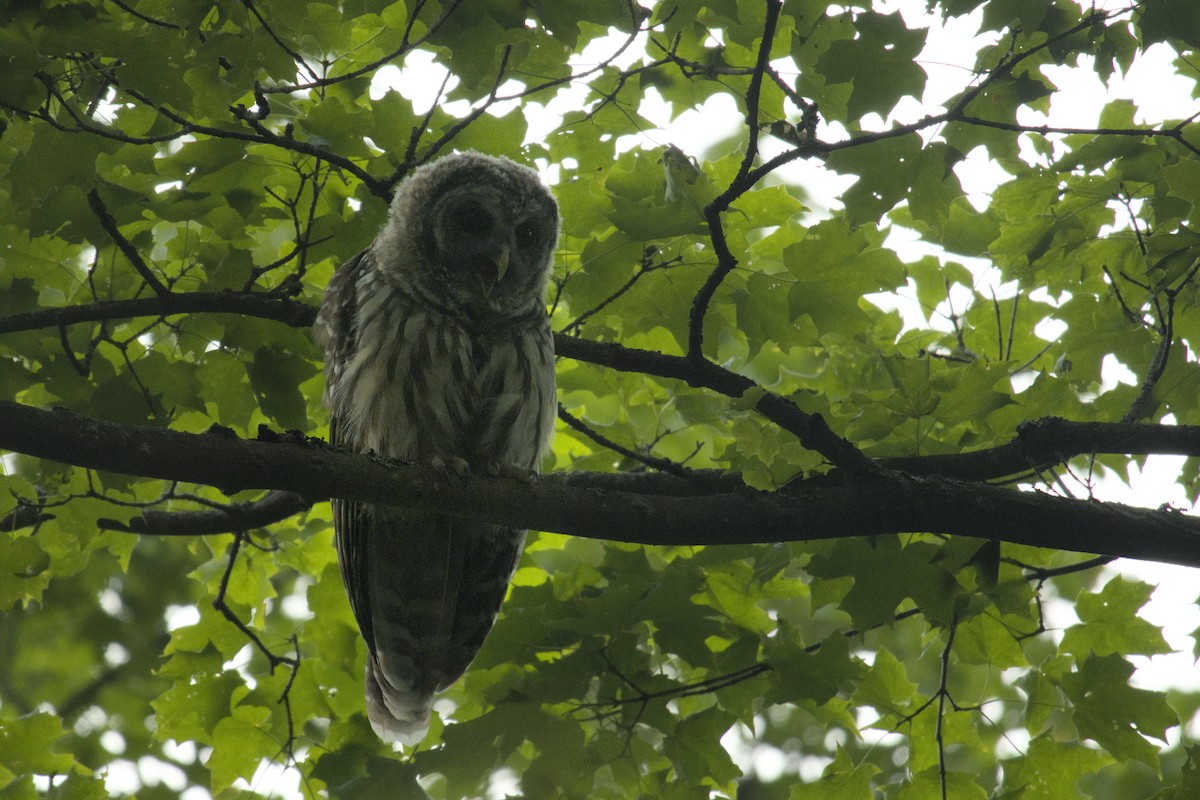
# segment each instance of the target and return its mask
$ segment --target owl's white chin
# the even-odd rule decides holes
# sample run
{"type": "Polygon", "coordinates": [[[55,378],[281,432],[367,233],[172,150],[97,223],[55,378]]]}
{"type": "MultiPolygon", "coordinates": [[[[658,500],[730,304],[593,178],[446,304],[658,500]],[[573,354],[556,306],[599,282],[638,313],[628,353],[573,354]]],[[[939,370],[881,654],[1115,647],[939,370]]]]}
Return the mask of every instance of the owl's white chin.
{"type": "Polygon", "coordinates": [[[456,299],[471,318],[480,323],[489,319],[494,322],[509,318],[514,319],[523,318],[540,304],[540,300],[532,303],[527,291],[516,290],[502,283],[492,286],[491,291],[475,290],[456,295],[456,299]]]}

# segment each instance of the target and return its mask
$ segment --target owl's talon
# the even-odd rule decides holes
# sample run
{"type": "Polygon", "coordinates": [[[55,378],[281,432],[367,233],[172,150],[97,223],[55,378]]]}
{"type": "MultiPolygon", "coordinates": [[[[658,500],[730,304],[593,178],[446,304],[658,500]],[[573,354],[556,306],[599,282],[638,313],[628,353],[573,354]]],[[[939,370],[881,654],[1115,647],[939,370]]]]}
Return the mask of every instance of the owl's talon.
{"type": "Polygon", "coordinates": [[[538,475],[535,471],[512,465],[490,463],[485,468],[486,473],[492,476],[512,479],[528,485],[531,485],[536,482],[538,475]]]}
{"type": "Polygon", "coordinates": [[[465,481],[469,478],[471,470],[469,463],[465,459],[455,456],[444,456],[435,455],[430,460],[430,466],[442,475],[448,481],[452,476],[461,481],[465,481]]]}

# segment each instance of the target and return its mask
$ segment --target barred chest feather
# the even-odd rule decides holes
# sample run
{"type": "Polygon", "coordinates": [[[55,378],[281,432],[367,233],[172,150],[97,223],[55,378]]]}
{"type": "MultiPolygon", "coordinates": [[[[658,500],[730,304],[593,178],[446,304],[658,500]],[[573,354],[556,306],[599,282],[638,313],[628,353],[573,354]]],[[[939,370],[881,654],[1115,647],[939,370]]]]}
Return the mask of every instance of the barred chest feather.
{"type": "Polygon", "coordinates": [[[354,354],[335,372],[329,400],[345,425],[341,438],[350,448],[422,464],[434,458],[460,458],[475,466],[503,465],[535,470],[551,437],[556,410],[552,340],[547,319],[540,309],[518,319],[479,327],[461,315],[450,315],[386,282],[372,269],[359,279],[354,354]]]}

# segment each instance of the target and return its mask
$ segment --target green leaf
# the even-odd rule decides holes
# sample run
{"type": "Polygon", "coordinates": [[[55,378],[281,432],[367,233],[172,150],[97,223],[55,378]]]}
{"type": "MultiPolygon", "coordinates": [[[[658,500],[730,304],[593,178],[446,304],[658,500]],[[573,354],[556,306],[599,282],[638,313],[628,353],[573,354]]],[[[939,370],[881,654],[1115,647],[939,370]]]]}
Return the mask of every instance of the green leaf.
{"type": "Polygon", "coordinates": [[[50,713],[34,713],[21,717],[0,720],[0,766],[17,775],[32,773],[51,774],[68,772],[74,767],[75,759],[70,753],[55,752],[57,743],[67,735],[60,718],[50,713]]]}
{"type": "Polygon", "coordinates": [[[175,652],[159,672],[160,676],[174,678],[173,686],[153,701],[158,721],[157,734],[164,739],[172,738],[182,741],[212,742],[215,727],[230,714],[233,694],[243,684],[238,675],[221,667],[222,657],[211,648],[202,653],[175,652]]]}
{"type": "Polygon", "coordinates": [[[984,613],[973,617],[959,624],[955,632],[954,645],[954,653],[963,662],[990,665],[1002,669],[1028,666],[1026,658],[1013,629],[991,613],[984,613]]]}
{"type": "Polygon", "coordinates": [[[681,722],[667,741],[665,752],[674,762],[683,782],[694,786],[711,779],[718,786],[724,785],[741,775],[741,771],[735,766],[727,751],[720,743],[721,738],[734,721],[731,715],[719,709],[712,708],[689,717],[681,722]]]}
{"type": "Polygon", "coordinates": [[[861,304],[862,295],[894,288],[904,282],[904,267],[892,252],[878,248],[865,229],[852,230],[842,220],[828,220],[811,228],[805,239],[784,249],[784,264],[796,281],[787,292],[792,319],[808,315],[822,335],[831,332],[849,334],[865,332],[869,327],[871,319],[861,304]]]}
{"type": "Polygon", "coordinates": [[[875,656],[870,668],[862,671],[854,697],[857,702],[885,709],[902,709],[913,701],[916,696],[917,685],[909,679],[905,666],[888,650],[881,650],[875,656]]]}
{"type": "Polygon", "coordinates": [[[1058,742],[1048,733],[1033,739],[1022,756],[1004,762],[1004,787],[1019,794],[1013,795],[1024,800],[1070,800],[1087,797],[1077,785],[1080,777],[1096,771],[1111,762],[1111,758],[1101,751],[1072,742],[1058,742]]]}
{"type": "Polygon", "coordinates": [[[805,785],[794,785],[789,796],[790,800],[872,800],[874,793],[872,786],[872,778],[879,772],[879,768],[869,763],[854,764],[845,750],[839,746],[834,760],[825,770],[822,776],[818,781],[805,785]]]}
{"type": "Polygon", "coordinates": [[[241,705],[233,709],[230,714],[219,722],[213,732],[213,754],[208,763],[212,776],[212,786],[215,791],[223,790],[239,778],[250,779],[257,769],[261,760],[275,758],[280,753],[280,743],[276,741],[266,732],[264,724],[271,714],[271,710],[260,706],[241,705]]]}
{"type": "Polygon", "coordinates": [[[791,636],[786,636],[782,633],[772,638],[766,650],[767,658],[772,668],[772,687],[765,698],[768,703],[796,702],[805,697],[818,705],[826,703],[860,676],[861,666],[849,658],[849,642],[845,636],[834,634],[823,640],[814,653],[803,647],[791,636]]]}
{"type": "Polygon", "coordinates": [[[974,774],[952,771],[947,771],[944,775],[939,768],[930,768],[916,774],[911,781],[903,786],[897,795],[898,800],[936,800],[944,795],[965,800],[988,800],[988,792],[976,782],[974,774]]]}
{"type": "Polygon", "coordinates": [[[1060,651],[1084,658],[1090,653],[1100,656],[1119,654],[1133,654],[1150,655],[1171,652],[1171,648],[1164,639],[1160,628],[1137,616],[1138,612],[1148,601],[1155,587],[1141,582],[1128,581],[1118,575],[1109,580],[1099,593],[1082,592],[1076,600],[1075,610],[1081,622],[1067,629],[1060,647],[1060,651]]]}
{"type": "Polygon", "coordinates": [[[907,598],[913,598],[926,614],[935,619],[949,622],[957,584],[952,576],[932,562],[937,549],[921,543],[901,548],[897,537],[879,536],[869,540],[859,538],[838,540],[828,555],[815,556],[806,569],[815,576],[830,578],[843,575],[853,575],[854,583],[841,602],[840,608],[849,614],[860,631],[892,620],[900,603],[907,598]]]}
{"type": "Polygon", "coordinates": [[[899,13],[887,14],[864,14],[855,19],[854,25],[859,35],[853,40],[834,41],[816,65],[827,84],[848,83],[853,85],[846,111],[854,119],[869,113],[887,114],[903,96],[920,97],[925,84],[925,72],[915,63],[925,41],[921,31],[908,29],[899,13]]]}
{"type": "Polygon", "coordinates": [[[1133,665],[1118,655],[1099,656],[1090,654],[1075,672],[1063,676],[1062,688],[1073,705],[1072,717],[1081,736],[1092,739],[1118,759],[1136,759],[1157,769],[1159,761],[1157,750],[1145,737],[1165,740],[1167,729],[1180,724],[1176,714],[1169,706],[1163,693],[1133,688],[1128,683],[1134,669],[1133,665]]]}
{"type": "Polygon", "coordinates": [[[755,632],[766,633],[774,628],[774,624],[766,611],[760,608],[749,588],[749,576],[733,574],[722,571],[708,575],[704,585],[704,591],[692,599],[719,611],[733,622],[755,632]]]}
{"type": "Polygon", "coordinates": [[[1182,800],[1200,791],[1200,747],[1185,744],[1183,748],[1187,755],[1187,759],[1181,770],[1181,779],[1174,796],[1174,800],[1182,800]]]}
{"type": "Polygon", "coordinates": [[[307,416],[308,402],[300,390],[301,384],[317,372],[311,362],[292,353],[271,346],[258,348],[254,353],[253,361],[246,366],[250,382],[264,412],[288,429],[306,430],[310,427],[307,416]]]}
{"type": "Polygon", "coordinates": [[[0,536],[0,585],[0,608],[8,609],[29,599],[38,599],[48,583],[50,576],[46,574],[52,564],[51,556],[41,548],[34,537],[22,536],[0,536]]]}
{"type": "Polygon", "coordinates": [[[918,165],[921,159],[921,140],[915,133],[880,138],[831,153],[826,162],[829,167],[840,173],[859,175],[859,180],[842,196],[847,208],[846,215],[848,222],[853,226],[869,222],[876,222],[906,196],[917,175],[918,165]]]}

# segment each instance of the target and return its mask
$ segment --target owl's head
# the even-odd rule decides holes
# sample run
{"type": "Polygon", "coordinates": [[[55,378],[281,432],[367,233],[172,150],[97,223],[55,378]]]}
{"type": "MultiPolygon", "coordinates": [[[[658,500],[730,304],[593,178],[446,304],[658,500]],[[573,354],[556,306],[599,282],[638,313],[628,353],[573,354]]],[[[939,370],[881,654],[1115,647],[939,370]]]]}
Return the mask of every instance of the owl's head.
{"type": "Polygon", "coordinates": [[[439,299],[464,310],[517,314],[527,312],[532,304],[542,302],[558,237],[559,221],[556,203],[535,172],[508,159],[471,151],[447,156],[418,169],[397,186],[388,221],[373,247],[382,270],[409,282],[430,300],[439,299]]]}

